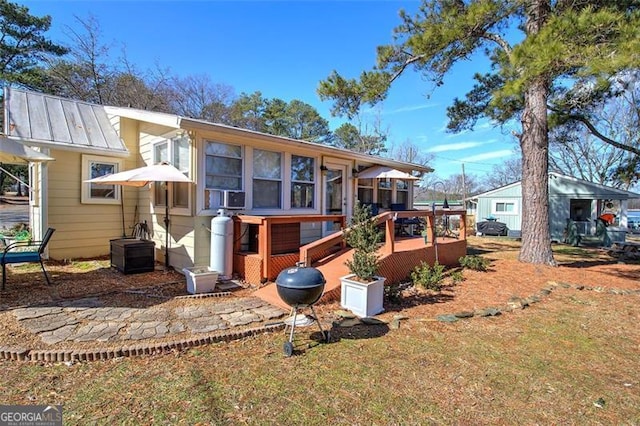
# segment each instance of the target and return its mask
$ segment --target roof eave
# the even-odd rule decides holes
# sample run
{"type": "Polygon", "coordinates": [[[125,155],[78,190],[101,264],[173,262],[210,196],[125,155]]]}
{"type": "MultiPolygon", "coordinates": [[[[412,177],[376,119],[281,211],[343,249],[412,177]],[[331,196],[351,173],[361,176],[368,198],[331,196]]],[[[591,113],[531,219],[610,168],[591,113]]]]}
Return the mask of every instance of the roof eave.
{"type": "Polygon", "coordinates": [[[273,135],[246,129],[215,123],[211,123],[201,120],[186,118],[180,119],[181,127],[187,130],[213,130],[225,133],[239,135],[244,135],[248,134],[257,139],[266,141],[284,143],[291,146],[297,146],[314,149],[324,154],[345,157],[369,163],[386,165],[395,168],[416,171],[426,173],[433,172],[433,169],[427,166],[394,160],[376,156],[356,152],[340,148],[328,146],[312,142],[273,135]]]}
{"type": "Polygon", "coordinates": [[[90,154],[95,154],[116,157],[128,157],[131,153],[127,150],[122,150],[106,147],[98,147],[83,145],[79,145],[70,143],[54,142],[47,140],[40,140],[28,138],[24,138],[13,136],[6,136],[7,138],[24,144],[29,146],[33,146],[42,148],[55,149],[66,151],[78,152],[90,154]]]}

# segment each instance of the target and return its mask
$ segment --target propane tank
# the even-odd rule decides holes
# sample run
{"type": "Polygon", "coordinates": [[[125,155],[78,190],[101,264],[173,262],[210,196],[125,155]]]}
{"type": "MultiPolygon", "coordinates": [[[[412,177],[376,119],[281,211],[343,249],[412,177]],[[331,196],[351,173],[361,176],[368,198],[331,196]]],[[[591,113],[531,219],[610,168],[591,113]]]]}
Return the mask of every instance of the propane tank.
{"type": "Polygon", "coordinates": [[[220,275],[226,278],[231,278],[233,265],[233,220],[225,214],[225,209],[219,209],[217,216],[213,217],[211,223],[210,269],[218,271],[220,275]]]}

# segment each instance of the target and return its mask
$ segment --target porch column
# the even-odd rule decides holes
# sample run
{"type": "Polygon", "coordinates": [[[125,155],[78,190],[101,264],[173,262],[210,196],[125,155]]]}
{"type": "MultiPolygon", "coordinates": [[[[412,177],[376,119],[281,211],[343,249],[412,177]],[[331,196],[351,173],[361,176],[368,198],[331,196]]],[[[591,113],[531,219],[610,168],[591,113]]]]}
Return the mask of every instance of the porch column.
{"type": "Polygon", "coordinates": [[[596,199],[591,201],[591,205],[590,230],[589,235],[595,235],[596,231],[597,218],[599,217],[600,213],[600,207],[601,201],[596,199]]]}
{"type": "Polygon", "coordinates": [[[466,240],[467,236],[466,231],[466,213],[461,213],[459,232],[460,232],[459,237],[459,239],[466,240]]]}
{"type": "Polygon", "coordinates": [[[620,206],[621,206],[620,211],[619,226],[621,227],[625,227],[625,229],[628,225],[628,200],[620,200],[620,206]]]}

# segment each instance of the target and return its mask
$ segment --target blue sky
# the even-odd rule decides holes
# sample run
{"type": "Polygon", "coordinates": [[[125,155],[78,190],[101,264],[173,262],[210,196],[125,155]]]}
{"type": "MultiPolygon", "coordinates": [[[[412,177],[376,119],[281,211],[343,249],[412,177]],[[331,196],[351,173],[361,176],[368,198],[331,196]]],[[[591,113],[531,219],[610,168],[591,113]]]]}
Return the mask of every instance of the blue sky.
{"type": "MultiPolygon", "coordinates": [[[[52,15],[53,22],[49,37],[58,42],[69,43],[66,27],[80,29],[74,16],[85,19],[92,14],[100,25],[103,43],[112,45],[112,55],[117,56],[125,45],[128,59],[141,70],[154,68],[156,64],[178,75],[208,74],[214,82],[232,86],[237,94],[259,91],[267,98],[298,99],[312,105],[329,121],[332,131],[346,120],[330,116],[330,101],[321,102],[316,92],[319,81],[324,79],[334,70],[349,78],[357,77],[361,71],[370,69],[376,61],[376,46],[392,42],[392,29],[400,23],[398,12],[401,8],[413,13],[419,6],[419,1],[340,1],[334,0],[312,1],[218,1],[44,0],[17,0],[35,15],[52,15]]],[[[516,142],[512,136],[481,121],[475,131],[456,135],[446,133],[446,108],[455,97],[462,97],[471,86],[473,72],[484,72],[489,63],[480,57],[459,65],[446,77],[444,85],[436,89],[420,75],[409,73],[396,82],[384,103],[378,107],[364,112],[363,118],[373,120],[377,114],[389,133],[390,143],[412,142],[421,150],[436,156],[432,165],[439,178],[461,173],[463,163],[466,173],[481,176],[513,155],[516,142]]]]}

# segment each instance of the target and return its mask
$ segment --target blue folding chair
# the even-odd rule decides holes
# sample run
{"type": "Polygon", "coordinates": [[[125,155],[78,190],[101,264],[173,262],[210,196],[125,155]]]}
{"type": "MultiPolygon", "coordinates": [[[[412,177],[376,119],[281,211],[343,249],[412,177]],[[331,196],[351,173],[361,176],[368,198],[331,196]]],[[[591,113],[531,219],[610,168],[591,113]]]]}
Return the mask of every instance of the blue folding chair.
{"type": "Polygon", "coordinates": [[[2,290],[5,290],[6,278],[6,265],[17,263],[39,262],[42,268],[47,284],[50,284],[50,280],[44,265],[43,260],[44,252],[49,241],[56,229],[48,228],[42,240],[43,241],[32,241],[16,242],[9,245],[4,249],[0,256],[0,262],[2,265],[2,290]]]}

